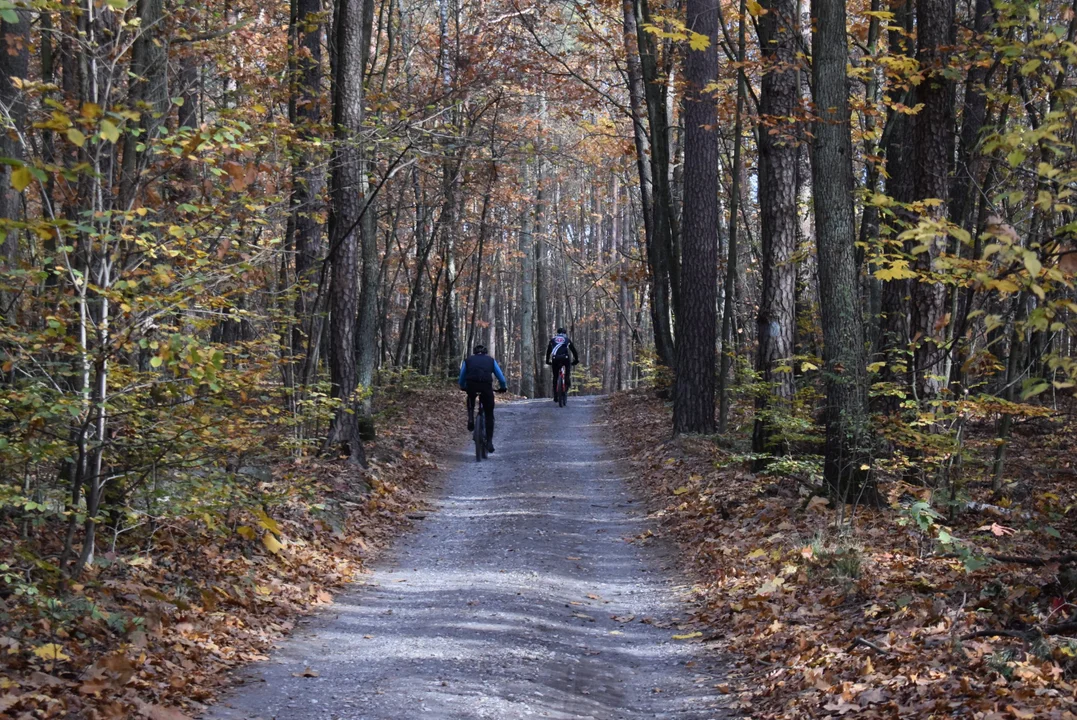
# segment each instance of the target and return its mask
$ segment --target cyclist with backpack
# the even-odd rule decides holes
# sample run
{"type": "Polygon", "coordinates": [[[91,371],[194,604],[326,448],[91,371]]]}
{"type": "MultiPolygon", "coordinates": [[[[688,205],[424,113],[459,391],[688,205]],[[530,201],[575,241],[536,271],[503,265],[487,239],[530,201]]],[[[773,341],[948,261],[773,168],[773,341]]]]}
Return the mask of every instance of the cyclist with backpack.
{"type": "Polygon", "coordinates": [[[458,380],[459,387],[467,393],[468,431],[474,430],[474,409],[476,395],[481,396],[485,420],[487,452],[494,453],[494,448],[492,440],[494,431],[494,394],[492,376],[496,376],[499,383],[497,392],[502,393],[507,390],[507,382],[497,362],[487,354],[487,348],[480,343],[473,348],[473,354],[462,363],[458,380]]]}
{"type": "Polygon", "coordinates": [[[559,373],[562,367],[565,369],[565,387],[566,393],[570,387],[571,366],[577,365],[579,360],[577,351],[564,327],[558,328],[557,332],[550,340],[546,351],[545,362],[553,367],[553,386],[554,398],[556,403],[557,385],[559,373]],[[568,358],[571,352],[571,360],[568,358]]]}

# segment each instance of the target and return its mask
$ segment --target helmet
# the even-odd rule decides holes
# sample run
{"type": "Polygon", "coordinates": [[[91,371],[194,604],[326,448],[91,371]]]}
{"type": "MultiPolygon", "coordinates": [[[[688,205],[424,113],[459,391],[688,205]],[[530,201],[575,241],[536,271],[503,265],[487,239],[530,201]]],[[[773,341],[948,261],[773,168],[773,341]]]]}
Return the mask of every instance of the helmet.
{"type": "Polygon", "coordinates": [[[564,334],[567,332],[565,328],[561,327],[557,329],[557,333],[560,334],[564,334]]]}
{"type": "Polygon", "coordinates": [[[473,354],[487,354],[487,348],[481,344],[476,344],[473,349],[473,354]]]}

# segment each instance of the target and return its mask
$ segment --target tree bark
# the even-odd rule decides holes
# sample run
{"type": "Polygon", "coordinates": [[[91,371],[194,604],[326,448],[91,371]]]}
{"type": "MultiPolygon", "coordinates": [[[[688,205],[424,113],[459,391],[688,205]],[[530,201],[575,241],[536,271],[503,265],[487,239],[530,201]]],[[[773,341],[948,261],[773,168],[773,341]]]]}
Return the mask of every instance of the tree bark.
{"type": "Polygon", "coordinates": [[[322,163],[318,162],[313,146],[316,136],[316,125],[321,121],[322,67],[322,0],[293,0],[291,39],[292,48],[291,69],[292,73],[290,113],[292,122],[296,125],[298,142],[292,162],[291,219],[295,252],[295,281],[298,286],[295,302],[296,321],[292,329],[291,351],[294,356],[306,355],[304,376],[298,380],[305,384],[316,363],[317,340],[321,335],[322,316],[316,310],[316,268],[322,255],[322,216],[325,210],[324,203],[325,175],[322,163]]]}
{"type": "MultiPolygon", "coordinates": [[[[799,88],[796,64],[795,6],[792,0],[769,0],[763,4],[767,12],[758,19],[758,31],[764,67],[760,99],[759,164],[759,196],[762,250],[762,290],[757,323],[758,350],[755,367],[764,386],[756,401],[756,418],[753,436],[753,449],[756,454],[775,453],[772,441],[778,431],[772,417],[775,412],[789,412],[794,394],[794,375],[787,365],[793,353],[795,322],[795,269],[792,259],[796,246],[797,224],[797,175],[798,145],[794,117],[799,104],[799,88]]],[[[756,460],[757,470],[766,463],[756,460]]]]}
{"type": "MultiPolygon", "coordinates": [[[[372,397],[372,388],[379,355],[377,338],[378,316],[378,279],[380,268],[377,241],[378,220],[372,175],[376,163],[372,144],[363,141],[359,148],[361,159],[359,190],[363,205],[363,215],[359,225],[361,265],[361,276],[355,346],[358,384],[365,390],[361,406],[363,414],[359,420],[365,437],[373,436],[372,397]]],[[[361,78],[368,78],[371,61],[371,37],[374,15],[374,0],[365,0],[362,19],[361,58],[361,78]]]]}
{"type": "Polygon", "coordinates": [[[679,288],[674,273],[673,249],[676,244],[673,234],[674,210],[669,178],[669,125],[666,107],[667,101],[666,86],[659,73],[657,44],[653,35],[643,29],[652,22],[647,0],[632,0],[637,42],[646,109],[649,125],[651,178],[653,187],[652,232],[647,235],[647,252],[652,279],[652,314],[656,347],[659,358],[668,363],[676,357],[671,310],[677,306],[679,288]]]}
{"type": "MultiPolygon", "coordinates": [[[[25,132],[28,108],[24,97],[15,84],[14,79],[28,79],[30,42],[31,10],[16,10],[18,23],[0,22],[0,41],[4,41],[4,47],[0,54],[0,103],[7,109],[16,132],[25,132]]],[[[0,260],[0,269],[10,271],[16,269],[19,263],[19,229],[13,225],[23,216],[22,195],[11,186],[12,165],[0,165],[0,221],[4,226],[0,229],[2,253],[0,260]]],[[[21,142],[6,130],[0,134],[0,153],[3,157],[21,160],[25,157],[21,142]]],[[[11,306],[13,299],[6,292],[0,295],[0,312],[5,320],[12,320],[16,314],[11,306]]]]}
{"type": "Polygon", "coordinates": [[[855,228],[851,130],[846,69],[848,64],[845,0],[812,0],[813,36],[813,86],[816,111],[812,163],[821,309],[824,341],[824,374],[827,392],[824,478],[837,502],[853,502],[869,480],[868,459],[867,378],[854,246],[855,228]]]}
{"type": "Polygon", "coordinates": [[[362,54],[364,0],[339,0],[336,12],[333,113],[335,143],[332,154],[331,197],[329,224],[330,247],[327,260],[331,263],[331,281],[329,297],[330,375],[332,396],[340,402],[329,429],[325,448],[339,448],[350,461],[366,465],[359,432],[356,396],[358,381],[355,347],[358,306],[359,225],[364,202],[359,193],[362,169],[362,159],[357,137],[361,129],[363,117],[362,54]]]}
{"type": "MultiPolygon", "coordinates": [[[[531,398],[536,396],[535,379],[533,368],[535,360],[534,327],[535,295],[535,257],[533,233],[533,211],[529,203],[525,203],[520,219],[519,245],[522,267],[519,331],[520,335],[520,395],[531,398]]],[[[525,158],[522,169],[522,184],[524,197],[529,197],[531,192],[530,161],[525,158]]]]}
{"type": "Polygon", "coordinates": [[[719,163],[716,104],[707,87],[717,79],[718,0],[687,0],[687,28],[709,38],[706,50],[688,50],[685,62],[685,190],[682,235],[684,259],[682,282],[677,311],[676,379],[673,420],[675,433],[713,433],[715,429],[715,390],[717,271],[719,163]]]}
{"type": "Polygon", "coordinates": [[[737,57],[739,66],[737,74],[737,97],[735,113],[733,161],[731,170],[728,248],[727,247],[721,330],[721,353],[719,375],[719,403],[718,432],[724,434],[727,429],[729,406],[729,394],[728,389],[730,368],[735,352],[735,344],[733,340],[733,319],[736,293],[735,289],[738,266],[738,215],[740,204],[740,187],[742,167],[744,105],[746,100],[747,82],[743,67],[746,50],[746,0],[740,0],[739,10],[740,22],[738,33],[737,57]]]}
{"type": "MultiPolygon", "coordinates": [[[[925,208],[927,218],[940,221],[946,218],[950,186],[950,173],[954,147],[954,83],[945,76],[949,59],[946,47],[951,45],[954,28],[954,0],[917,0],[917,60],[925,77],[917,88],[916,101],[924,106],[913,119],[914,200],[936,199],[942,202],[925,208]]],[[[911,285],[911,331],[914,342],[914,387],[918,400],[926,402],[936,398],[942,384],[942,362],[945,349],[943,341],[945,325],[946,293],[944,286],[921,277],[911,285]]],[[[927,250],[916,255],[914,268],[922,273],[933,273],[933,264],[946,245],[946,234],[938,234],[928,244],[927,250]]]]}

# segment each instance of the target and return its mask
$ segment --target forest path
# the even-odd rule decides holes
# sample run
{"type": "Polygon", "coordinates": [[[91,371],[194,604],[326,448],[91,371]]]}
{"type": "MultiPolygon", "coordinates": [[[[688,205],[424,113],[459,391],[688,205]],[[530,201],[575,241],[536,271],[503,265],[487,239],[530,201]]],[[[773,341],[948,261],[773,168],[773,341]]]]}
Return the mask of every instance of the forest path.
{"type": "Polygon", "coordinates": [[[286,642],[271,660],[248,670],[251,682],[231,693],[206,715],[213,720],[383,720],[560,718],[713,720],[724,716],[713,686],[719,679],[697,644],[671,639],[678,630],[640,621],[647,617],[662,625],[680,610],[658,550],[625,541],[644,530],[645,513],[632,498],[620,474],[624,469],[603,445],[600,417],[606,408],[601,398],[572,398],[566,409],[557,408],[551,400],[498,404],[494,456],[479,465],[461,427],[461,454],[446,473],[435,511],[396,545],[355,590],[341,595],[333,608],[286,642]],[[308,667],[319,676],[302,677],[308,667]]]}

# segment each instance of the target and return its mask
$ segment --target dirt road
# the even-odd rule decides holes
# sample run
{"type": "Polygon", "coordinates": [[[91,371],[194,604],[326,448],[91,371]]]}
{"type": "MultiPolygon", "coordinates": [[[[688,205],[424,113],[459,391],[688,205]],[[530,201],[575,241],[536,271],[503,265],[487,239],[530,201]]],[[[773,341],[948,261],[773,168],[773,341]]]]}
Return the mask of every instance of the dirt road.
{"type": "Polygon", "coordinates": [[[714,685],[722,679],[696,644],[671,639],[678,631],[666,624],[682,611],[671,587],[672,575],[655,551],[625,541],[643,531],[643,510],[633,501],[620,474],[623,469],[602,443],[602,399],[574,399],[562,410],[551,401],[524,401],[497,406],[497,451],[487,462],[476,463],[462,427],[459,461],[451,463],[434,510],[352,591],[339,598],[334,608],[284,644],[271,660],[249,670],[248,681],[205,716],[214,720],[392,720],[557,718],[710,720],[724,717],[714,685]]]}

